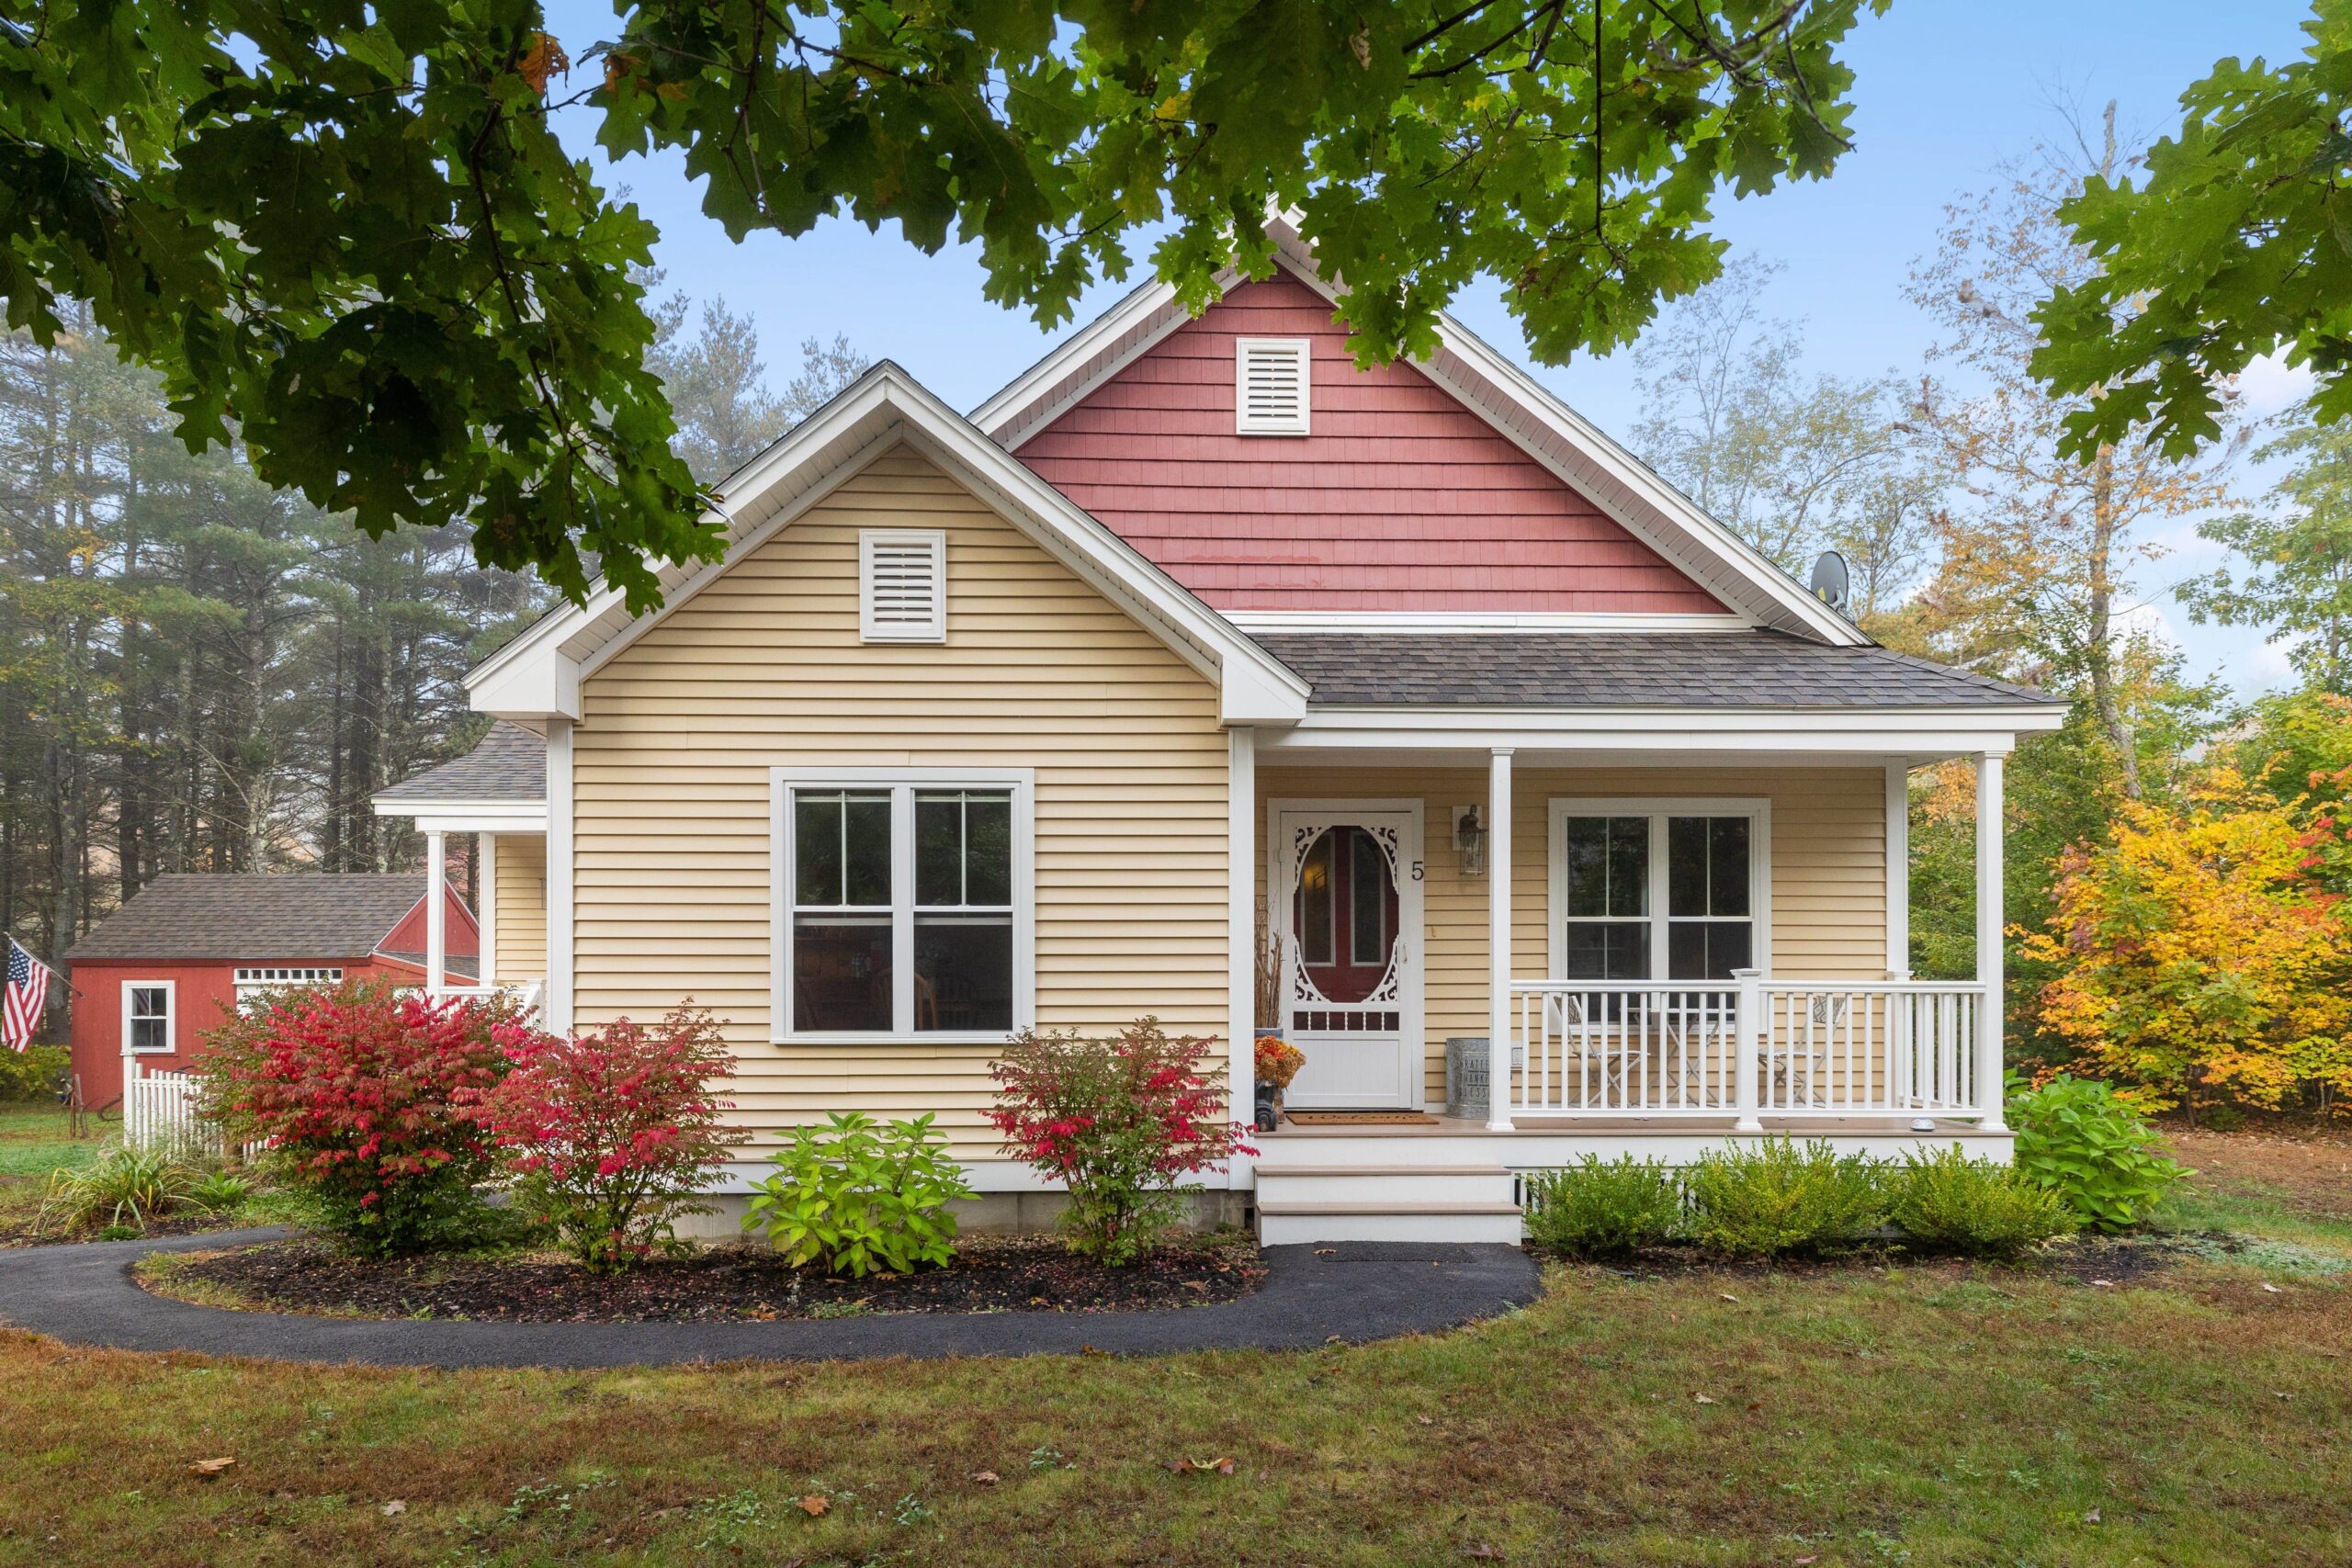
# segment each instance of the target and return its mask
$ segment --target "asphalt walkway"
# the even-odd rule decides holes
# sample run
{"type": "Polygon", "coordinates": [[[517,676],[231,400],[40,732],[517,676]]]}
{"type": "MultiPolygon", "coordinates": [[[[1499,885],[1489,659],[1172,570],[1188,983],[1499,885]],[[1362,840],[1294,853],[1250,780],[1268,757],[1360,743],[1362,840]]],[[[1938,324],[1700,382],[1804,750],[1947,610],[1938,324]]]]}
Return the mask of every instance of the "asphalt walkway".
{"type": "Polygon", "coordinates": [[[1233,1302],[1189,1308],[1112,1313],[899,1314],[842,1319],[719,1322],[528,1323],[356,1319],[212,1309],[152,1294],[132,1280],[131,1266],[152,1252],[213,1249],[276,1239],[288,1233],[274,1228],[137,1241],[59,1245],[0,1250],[0,1321],[76,1345],[141,1351],[180,1351],[299,1361],[433,1367],[617,1367],[761,1359],[802,1360],[1080,1353],[1152,1354],[1218,1348],[1294,1349],[1444,1330],[1532,1303],[1541,1292],[1538,1269],[1519,1248],[1498,1246],[1349,1243],[1268,1247],[1269,1277],[1256,1292],[1233,1302]]]}

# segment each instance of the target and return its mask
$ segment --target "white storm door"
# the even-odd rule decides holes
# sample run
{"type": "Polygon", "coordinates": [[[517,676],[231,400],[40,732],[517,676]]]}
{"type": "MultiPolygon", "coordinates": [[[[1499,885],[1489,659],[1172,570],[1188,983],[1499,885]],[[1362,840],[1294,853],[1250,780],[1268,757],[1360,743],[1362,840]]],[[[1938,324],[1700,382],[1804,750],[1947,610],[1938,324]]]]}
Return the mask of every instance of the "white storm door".
{"type": "Polygon", "coordinates": [[[1273,803],[1270,810],[1270,918],[1281,934],[1283,1035],[1306,1058],[1285,1098],[1286,1105],[1300,1109],[1419,1109],[1424,1101],[1421,1005],[1421,812],[1416,804],[1332,801],[1273,803]]]}

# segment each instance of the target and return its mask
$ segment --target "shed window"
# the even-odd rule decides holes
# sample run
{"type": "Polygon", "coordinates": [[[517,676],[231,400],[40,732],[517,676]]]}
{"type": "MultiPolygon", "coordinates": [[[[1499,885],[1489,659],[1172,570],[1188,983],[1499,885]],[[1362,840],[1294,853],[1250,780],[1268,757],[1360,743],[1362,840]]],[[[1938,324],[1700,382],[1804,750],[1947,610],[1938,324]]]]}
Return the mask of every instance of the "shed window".
{"type": "Polygon", "coordinates": [[[945,638],[944,532],[940,530],[866,529],[859,534],[862,639],[867,642],[943,642],[945,638]]]}
{"type": "Polygon", "coordinates": [[[1303,435],[1309,434],[1310,377],[1310,344],[1305,338],[1241,338],[1237,341],[1237,432],[1241,434],[1303,435]]]}
{"type": "Polygon", "coordinates": [[[174,1049],[175,983],[169,980],[130,980],[124,984],[123,1044],[128,1054],[170,1054],[174,1049]]]}

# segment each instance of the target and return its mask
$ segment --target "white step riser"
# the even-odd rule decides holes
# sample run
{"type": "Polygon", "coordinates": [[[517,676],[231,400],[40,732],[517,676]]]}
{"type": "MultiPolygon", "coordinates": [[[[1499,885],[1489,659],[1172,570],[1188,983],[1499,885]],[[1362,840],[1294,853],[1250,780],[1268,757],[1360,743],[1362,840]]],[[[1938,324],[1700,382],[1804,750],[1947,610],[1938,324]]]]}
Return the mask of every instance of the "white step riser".
{"type": "Polygon", "coordinates": [[[1510,1204],[1514,1201],[1513,1179],[1508,1172],[1470,1175],[1438,1175],[1404,1170],[1369,1176],[1293,1175],[1261,1166],[1256,1176],[1259,1202],[1290,1205],[1331,1202],[1451,1203],[1471,1205],[1510,1204]]]}
{"type": "Polygon", "coordinates": [[[1259,1228],[1261,1246],[1356,1241],[1464,1244],[1481,1243],[1517,1245],[1521,1238],[1521,1220],[1518,1214],[1453,1214],[1375,1213],[1327,1215],[1261,1215],[1259,1228]]]}

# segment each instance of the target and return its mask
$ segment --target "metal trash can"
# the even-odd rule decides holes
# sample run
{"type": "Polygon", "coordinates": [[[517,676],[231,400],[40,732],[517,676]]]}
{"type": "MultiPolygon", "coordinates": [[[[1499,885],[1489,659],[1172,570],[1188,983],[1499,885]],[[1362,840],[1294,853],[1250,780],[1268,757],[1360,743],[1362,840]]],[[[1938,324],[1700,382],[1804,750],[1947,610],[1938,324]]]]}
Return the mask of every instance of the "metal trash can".
{"type": "Polygon", "coordinates": [[[1487,1036],[1446,1038],[1446,1092],[1445,1115],[1452,1118],[1487,1120],[1489,1106],[1489,1055],[1487,1036]]]}

